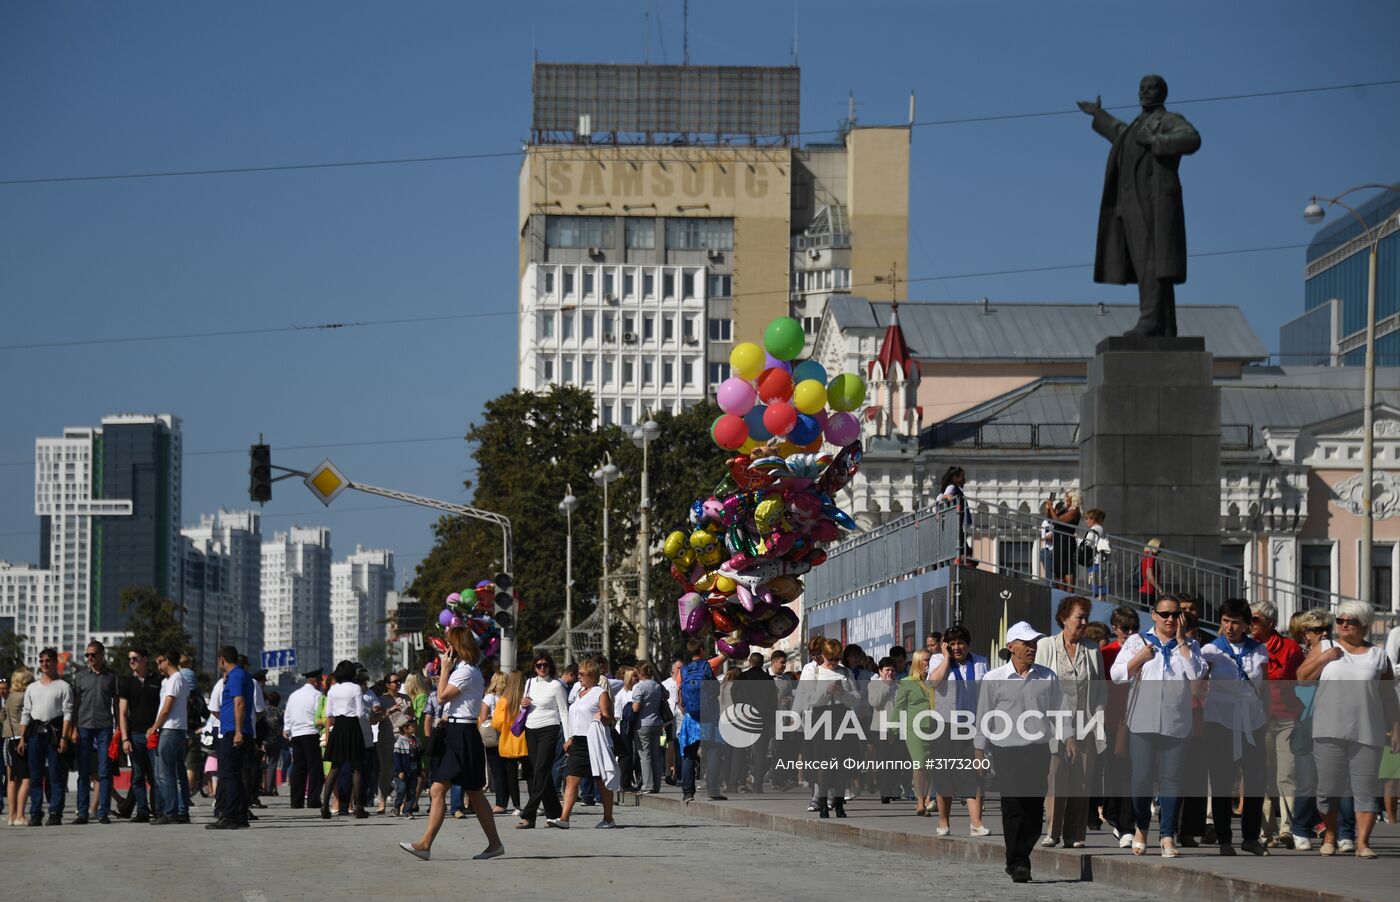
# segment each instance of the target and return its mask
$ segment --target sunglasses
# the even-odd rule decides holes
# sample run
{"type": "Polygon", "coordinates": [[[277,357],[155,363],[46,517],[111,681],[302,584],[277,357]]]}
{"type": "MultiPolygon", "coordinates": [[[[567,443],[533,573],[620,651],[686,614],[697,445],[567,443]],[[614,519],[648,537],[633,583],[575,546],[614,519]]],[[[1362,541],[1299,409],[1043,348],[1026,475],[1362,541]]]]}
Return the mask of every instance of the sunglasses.
{"type": "Polygon", "coordinates": [[[547,662],[537,662],[533,665],[535,669],[548,669],[549,665],[547,662]]]}
{"type": "Polygon", "coordinates": [[[1337,626],[1361,626],[1361,622],[1357,619],[1342,617],[1334,619],[1337,626]]]}
{"type": "Polygon", "coordinates": [[[1170,620],[1178,618],[1182,616],[1182,611],[1154,611],[1154,614],[1164,619],[1170,620]]]}
{"type": "Polygon", "coordinates": [[[102,653],[85,653],[85,657],[89,659],[100,657],[102,653]]]}
{"type": "Polygon", "coordinates": [[[1328,632],[1328,627],[1324,626],[1315,626],[1306,628],[1305,632],[1310,633],[1324,633],[1328,632]]]}

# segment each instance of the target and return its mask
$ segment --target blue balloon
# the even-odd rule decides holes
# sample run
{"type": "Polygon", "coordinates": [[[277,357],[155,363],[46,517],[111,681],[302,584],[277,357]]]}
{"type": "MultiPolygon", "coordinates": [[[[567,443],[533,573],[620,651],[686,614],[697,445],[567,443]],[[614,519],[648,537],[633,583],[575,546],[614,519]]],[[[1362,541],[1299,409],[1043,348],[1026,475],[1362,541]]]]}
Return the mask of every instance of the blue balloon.
{"type": "Polygon", "coordinates": [[[821,426],[814,416],[803,414],[798,414],[796,424],[785,438],[794,445],[803,446],[809,444],[821,435],[821,426]]]}
{"type": "Polygon", "coordinates": [[[768,406],[761,404],[757,404],[743,418],[749,429],[749,437],[757,441],[762,442],[772,438],[772,433],[764,426],[763,417],[768,406]]]}
{"type": "Polygon", "coordinates": [[[794,385],[809,379],[814,379],[826,385],[829,380],[826,371],[820,364],[813,360],[806,360],[799,363],[794,367],[791,375],[794,385]]]}

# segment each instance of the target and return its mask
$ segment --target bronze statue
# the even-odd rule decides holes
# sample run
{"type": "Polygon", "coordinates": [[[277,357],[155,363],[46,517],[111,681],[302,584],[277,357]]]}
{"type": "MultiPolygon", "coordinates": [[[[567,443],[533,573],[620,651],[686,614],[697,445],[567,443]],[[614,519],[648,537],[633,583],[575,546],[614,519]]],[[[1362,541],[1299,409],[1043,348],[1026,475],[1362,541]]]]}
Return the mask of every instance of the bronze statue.
{"type": "Polygon", "coordinates": [[[1174,286],[1186,281],[1187,265],[1184,213],[1178,170],[1181,157],[1195,152],[1201,144],[1199,133],[1185,118],[1164,108],[1168,85],[1160,75],[1147,75],[1140,81],[1139,96],[1143,112],[1127,125],[1102,109],[1101,98],[1077,103],[1081,111],[1093,117],[1093,129],[1112,143],[1101,202],[1094,272],[1095,283],[1139,285],[1140,319],[1127,336],[1177,336],[1174,286]]]}

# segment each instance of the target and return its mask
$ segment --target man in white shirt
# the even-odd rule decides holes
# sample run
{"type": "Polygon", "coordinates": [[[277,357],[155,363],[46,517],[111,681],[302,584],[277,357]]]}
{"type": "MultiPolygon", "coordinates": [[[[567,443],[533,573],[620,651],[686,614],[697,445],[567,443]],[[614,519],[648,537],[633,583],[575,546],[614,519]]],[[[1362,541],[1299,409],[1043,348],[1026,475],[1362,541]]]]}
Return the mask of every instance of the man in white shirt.
{"type": "Polygon", "coordinates": [[[1262,822],[1264,787],[1267,770],[1265,732],[1267,717],[1261,692],[1267,677],[1268,655],[1266,647],[1248,634],[1252,615],[1248,601],[1234,597],[1223,602],[1219,612],[1220,636],[1201,650],[1210,683],[1204,711],[1204,737],[1211,790],[1213,818],[1221,855],[1235,856],[1231,829],[1234,777],[1243,774],[1244,796],[1241,818],[1242,850],[1262,857],[1270,854],[1259,839],[1262,822]]]}
{"type": "Polygon", "coordinates": [[[1057,677],[1052,669],[1035,663],[1036,642],[1044,636],[1022,620],[1008,630],[1006,639],[1011,661],[989,671],[978,683],[978,726],[973,742],[978,762],[990,754],[996,773],[996,783],[1001,792],[1006,871],[1017,884],[1031,880],[1030,856],[1041,830],[1050,761],[1050,738],[1064,739],[1063,754],[1071,761],[1080,753],[1076,740],[1059,729],[1065,722],[1047,715],[1064,707],[1057,677]]]}
{"type": "Polygon", "coordinates": [[[62,757],[68,750],[68,735],[74,712],[74,698],[71,685],[58,677],[58,651],[51,647],[42,650],[39,655],[40,675],[25,692],[21,712],[21,724],[25,731],[17,746],[17,752],[26,755],[31,781],[29,826],[36,827],[45,823],[42,819],[44,795],[39,785],[46,774],[50,789],[48,826],[61,825],[68,774],[62,757]]]}
{"type": "Polygon", "coordinates": [[[312,800],[312,807],[318,807],[322,789],[323,773],[316,714],[323,695],[320,688],[324,673],[320,668],[301,674],[306,683],[290,695],[285,707],[284,722],[284,734],[290,744],[292,755],[292,764],[289,777],[290,807],[297,810],[305,807],[307,798],[312,800]]]}
{"type": "Polygon", "coordinates": [[[187,791],[181,787],[187,737],[188,686],[179,671],[179,652],[165,652],[157,656],[157,668],[162,675],[160,708],[147,736],[158,736],[156,771],[156,780],[162,812],[151,824],[158,826],[189,822],[187,803],[187,791]]]}

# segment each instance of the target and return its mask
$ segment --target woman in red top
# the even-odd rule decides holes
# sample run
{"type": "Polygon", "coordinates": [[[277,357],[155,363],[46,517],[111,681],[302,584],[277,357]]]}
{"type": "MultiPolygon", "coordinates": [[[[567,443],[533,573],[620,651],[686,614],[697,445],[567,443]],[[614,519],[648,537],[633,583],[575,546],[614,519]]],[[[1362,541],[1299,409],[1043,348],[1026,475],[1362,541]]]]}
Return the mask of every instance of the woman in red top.
{"type": "Polygon", "coordinates": [[[1157,556],[1161,546],[1161,540],[1157,538],[1152,538],[1143,549],[1143,556],[1140,560],[1140,583],[1139,594],[1142,604],[1149,609],[1154,607],[1158,597],[1162,590],[1157,577],[1157,556]]]}

